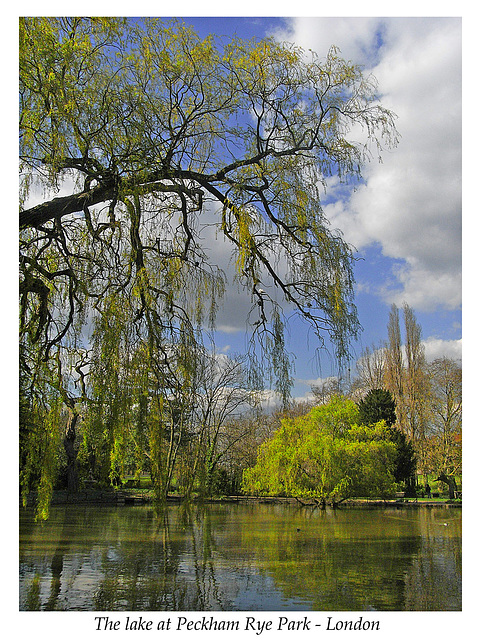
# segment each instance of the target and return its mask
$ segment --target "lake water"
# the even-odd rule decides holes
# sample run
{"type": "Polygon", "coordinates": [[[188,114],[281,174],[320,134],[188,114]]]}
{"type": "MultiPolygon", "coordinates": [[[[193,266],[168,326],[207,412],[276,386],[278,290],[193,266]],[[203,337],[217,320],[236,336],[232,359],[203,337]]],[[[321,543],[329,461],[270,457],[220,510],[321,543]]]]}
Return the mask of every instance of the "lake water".
{"type": "Polygon", "coordinates": [[[286,504],[246,504],[238,503],[186,507],[172,504],[159,516],[151,506],[68,505],[52,507],[50,520],[35,524],[31,510],[20,510],[20,610],[155,611],[276,611],[280,610],[355,611],[428,611],[461,610],[461,509],[443,507],[423,508],[345,508],[323,511],[286,504]]]}

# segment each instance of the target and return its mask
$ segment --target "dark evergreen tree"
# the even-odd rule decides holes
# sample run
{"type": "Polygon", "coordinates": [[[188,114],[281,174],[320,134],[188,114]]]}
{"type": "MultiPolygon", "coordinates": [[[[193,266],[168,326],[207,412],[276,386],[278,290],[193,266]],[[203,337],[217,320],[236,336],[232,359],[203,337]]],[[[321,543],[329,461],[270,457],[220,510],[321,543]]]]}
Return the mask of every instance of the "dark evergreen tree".
{"type": "Polygon", "coordinates": [[[402,431],[394,426],[396,421],[395,402],[391,393],[382,389],[374,389],[369,392],[364,399],[358,403],[359,415],[361,423],[369,426],[383,419],[389,427],[390,440],[396,444],[397,450],[397,455],[393,474],[397,482],[404,482],[407,495],[415,495],[416,458],[413,445],[402,431]]]}
{"type": "Polygon", "coordinates": [[[360,422],[366,425],[371,425],[383,419],[388,426],[392,426],[396,421],[395,402],[390,392],[382,389],[374,389],[369,392],[364,399],[358,403],[360,422]]]}
{"type": "Polygon", "coordinates": [[[389,431],[391,441],[395,442],[397,449],[397,455],[393,474],[396,481],[405,483],[407,495],[411,495],[415,490],[415,483],[416,461],[414,448],[411,442],[407,439],[405,434],[395,427],[391,427],[389,431]]]}

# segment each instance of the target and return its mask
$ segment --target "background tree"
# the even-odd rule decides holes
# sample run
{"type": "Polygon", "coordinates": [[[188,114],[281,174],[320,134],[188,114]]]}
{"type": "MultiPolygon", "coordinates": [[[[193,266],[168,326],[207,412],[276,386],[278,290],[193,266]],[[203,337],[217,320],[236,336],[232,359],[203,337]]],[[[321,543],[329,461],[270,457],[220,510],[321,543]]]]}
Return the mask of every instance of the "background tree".
{"type": "Polygon", "coordinates": [[[395,403],[391,393],[383,389],[373,389],[358,403],[359,417],[362,424],[368,425],[375,424],[383,419],[389,428],[394,425],[396,421],[396,416],[395,403]]]}
{"type": "Polygon", "coordinates": [[[426,437],[426,449],[427,467],[430,472],[435,474],[440,480],[448,485],[450,498],[454,499],[457,488],[456,475],[461,474],[462,464],[462,454],[461,450],[462,434],[462,370],[458,363],[447,358],[443,358],[434,360],[429,366],[428,371],[430,386],[430,395],[429,400],[430,417],[426,437]]]}
{"type": "Polygon", "coordinates": [[[421,341],[421,328],[411,307],[404,303],[403,311],[405,334],[405,341],[402,345],[398,308],[394,304],[391,309],[388,326],[388,343],[386,353],[386,370],[385,383],[395,399],[397,416],[400,427],[409,437],[413,441],[422,447],[425,424],[425,401],[427,389],[425,366],[424,348],[421,341]]]}
{"type": "Polygon", "coordinates": [[[358,411],[356,405],[351,401],[336,396],[327,404],[314,408],[305,416],[283,420],[280,428],[271,439],[261,447],[256,465],[244,472],[244,490],[258,494],[283,495],[300,498],[309,498],[323,504],[329,501],[334,505],[350,497],[363,496],[386,496],[394,489],[394,479],[392,475],[396,447],[389,439],[384,421],[370,426],[358,425],[358,411]]]}
{"type": "Polygon", "coordinates": [[[416,457],[414,447],[405,434],[395,426],[397,420],[394,400],[391,393],[383,389],[374,389],[369,392],[365,398],[358,403],[360,423],[367,425],[373,425],[383,420],[388,428],[385,435],[396,445],[396,451],[392,473],[396,482],[404,483],[407,495],[415,495],[416,483],[416,457]]]}
{"type": "Polygon", "coordinates": [[[405,392],[406,422],[408,426],[410,438],[416,445],[420,462],[423,467],[425,450],[426,405],[428,386],[426,372],[426,365],[424,353],[424,347],[421,341],[421,327],[417,321],[413,309],[404,303],[403,310],[406,337],[405,344],[406,361],[405,370],[405,392]]]}
{"type": "Polygon", "coordinates": [[[370,347],[366,347],[362,352],[360,357],[356,362],[356,371],[357,375],[351,387],[350,392],[351,396],[359,396],[375,389],[381,389],[385,386],[386,366],[386,349],[384,345],[377,346],[373,345],[370,347]]]}
{"type": "Polygon", "coordinates": [[[291,401],[288,406],[277,407],[273,411],[261,407],[262,393],[260,393],[259,404],[251,411],[244,413],[239,417],[229,423],[226,434],[233,445],[229,447],[224,464],[234,481],[236,492],[241,490],[243,471],[247,468],[255,466],[259,449],[263,444],[272,438],[274,434],[281,426],[283,420],[306,415],[312,408],[312,403],[291,401]]]}
{"type": "Polygon", "coordinates": [[[401,430],[407,433],[406,420],[405,399],[404,370],[401,334],[399,319],[399,309],[393,304],[390,311],[388,325],[388,339],[386,351],[386,360],[385,383],[386,388],[392,393],[395,403],[398,422],[401,430]]]}
{"type": "Polygon", "coordinates": [[[213,348],[199,355],[199,364],[195,384],[191,421],[194,434],[192,440],[191,457],[186,460],[191,472],[185,475],[190,479],[190,491],[194,486],[196,480],[202,493],[209,495],[220,489],[222,484],[226,484],[226,467],[222,465],[228,458],[230,451],[237,441],[242,440],[250,429],[239,428],[238,417],[257,405],[259,390],[250,388],[245,365],[245,358],[239,356],[229,357],[224,354],[217,354],[213,348]],[[219,475],[224,478],[223,482],[219,482],[219,475]]]}
{"type": "Polygon", "coordinates": [[[404,344],[402,343],[398,309],[394,304],[391,309],[388,326],[388,342],[386,346],[386,363],[385,386],[393,395],[396,404],[397,424],[399,428],[415,449],[418,471],[425,472],[426,448],[425,436],[427,420],[428,382],[424,352],[424,348],[421,339],[421,328],[416,319],[414,312],[408,305],[404,303],[403,312],[405,335],[404,344]]]}
{"type": "Polygon", "coordinates": [[[314,402],[317,404],[323,404],[327,402],[335,395],[339,395],[340,391],[340,380],[336,377],[329,377],[322,380],[320,384],[315,385],[311,385],[311,392],[314,397],[314,402]]]}

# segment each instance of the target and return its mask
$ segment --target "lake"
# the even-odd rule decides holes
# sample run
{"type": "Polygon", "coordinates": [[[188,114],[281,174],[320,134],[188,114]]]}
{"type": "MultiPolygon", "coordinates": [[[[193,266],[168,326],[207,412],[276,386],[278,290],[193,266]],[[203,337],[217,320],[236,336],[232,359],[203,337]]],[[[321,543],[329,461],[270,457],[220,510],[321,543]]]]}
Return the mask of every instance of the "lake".
{"type": "Polygon", "coordinates": [[[125,611],[275,611],[283,610],[352,611],[461,611],[461,509],[444,507],[343,508],[323,511],[289,504],[227,503],[186,506],[170,503],[160,515],[150,506],[68,505],[51,507],[50,520],[36,524],[31,510],[20,509],[20,610],[125,611]]]}

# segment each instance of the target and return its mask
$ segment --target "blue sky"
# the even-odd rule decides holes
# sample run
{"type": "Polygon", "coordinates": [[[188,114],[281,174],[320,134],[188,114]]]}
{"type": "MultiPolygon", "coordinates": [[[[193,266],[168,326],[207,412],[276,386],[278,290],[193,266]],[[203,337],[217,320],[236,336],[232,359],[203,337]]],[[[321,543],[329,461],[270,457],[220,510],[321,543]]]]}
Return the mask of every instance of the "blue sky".
{"type": "MultiPolygon", "coordinates": [[[[345,239],[357,248],[356,256],[360,258],[355,267],[356,303],[363,330],[360,340],[353,345],[353,372],[356,358],[364,347],[375,345],[386,339],[389,310],[392,302],[401,307],[405,301],[412,307],[423,330],[427,359],[445,355],[458,359],[461,355],[461,18],[385,18],[369,17],[249,18],[183,17],[202,35],[213,34],[229,37],[235,34],[245,38],[269,35],[294,42],[323,56],[333,43],[339,47],[343,56],[363,66],[377,77],[382,102],[398,115],[397,125],[401,138],[398,148],[383,155],[382,165],[375,160],[365,167],[363,184],[355,191],[341,193],[334,183],[328,188],[324,209],[333,226],[343,232],[345,239]]],[[[320,360],[321,368],[316,368],[316,344],[303,325],[295,323],[290,328],[289,349],[295,354],[296,378],[293,394],[299,398],[309,391],[309,384],[318,378],[336,374],[336,363],[327,354],[320,360]]],[[[227,302],[219,316],[217,338],[219,351],[238,352],[245,348],[244,326],[240,320],[246,301],[229,292],[227,302]]]]}

